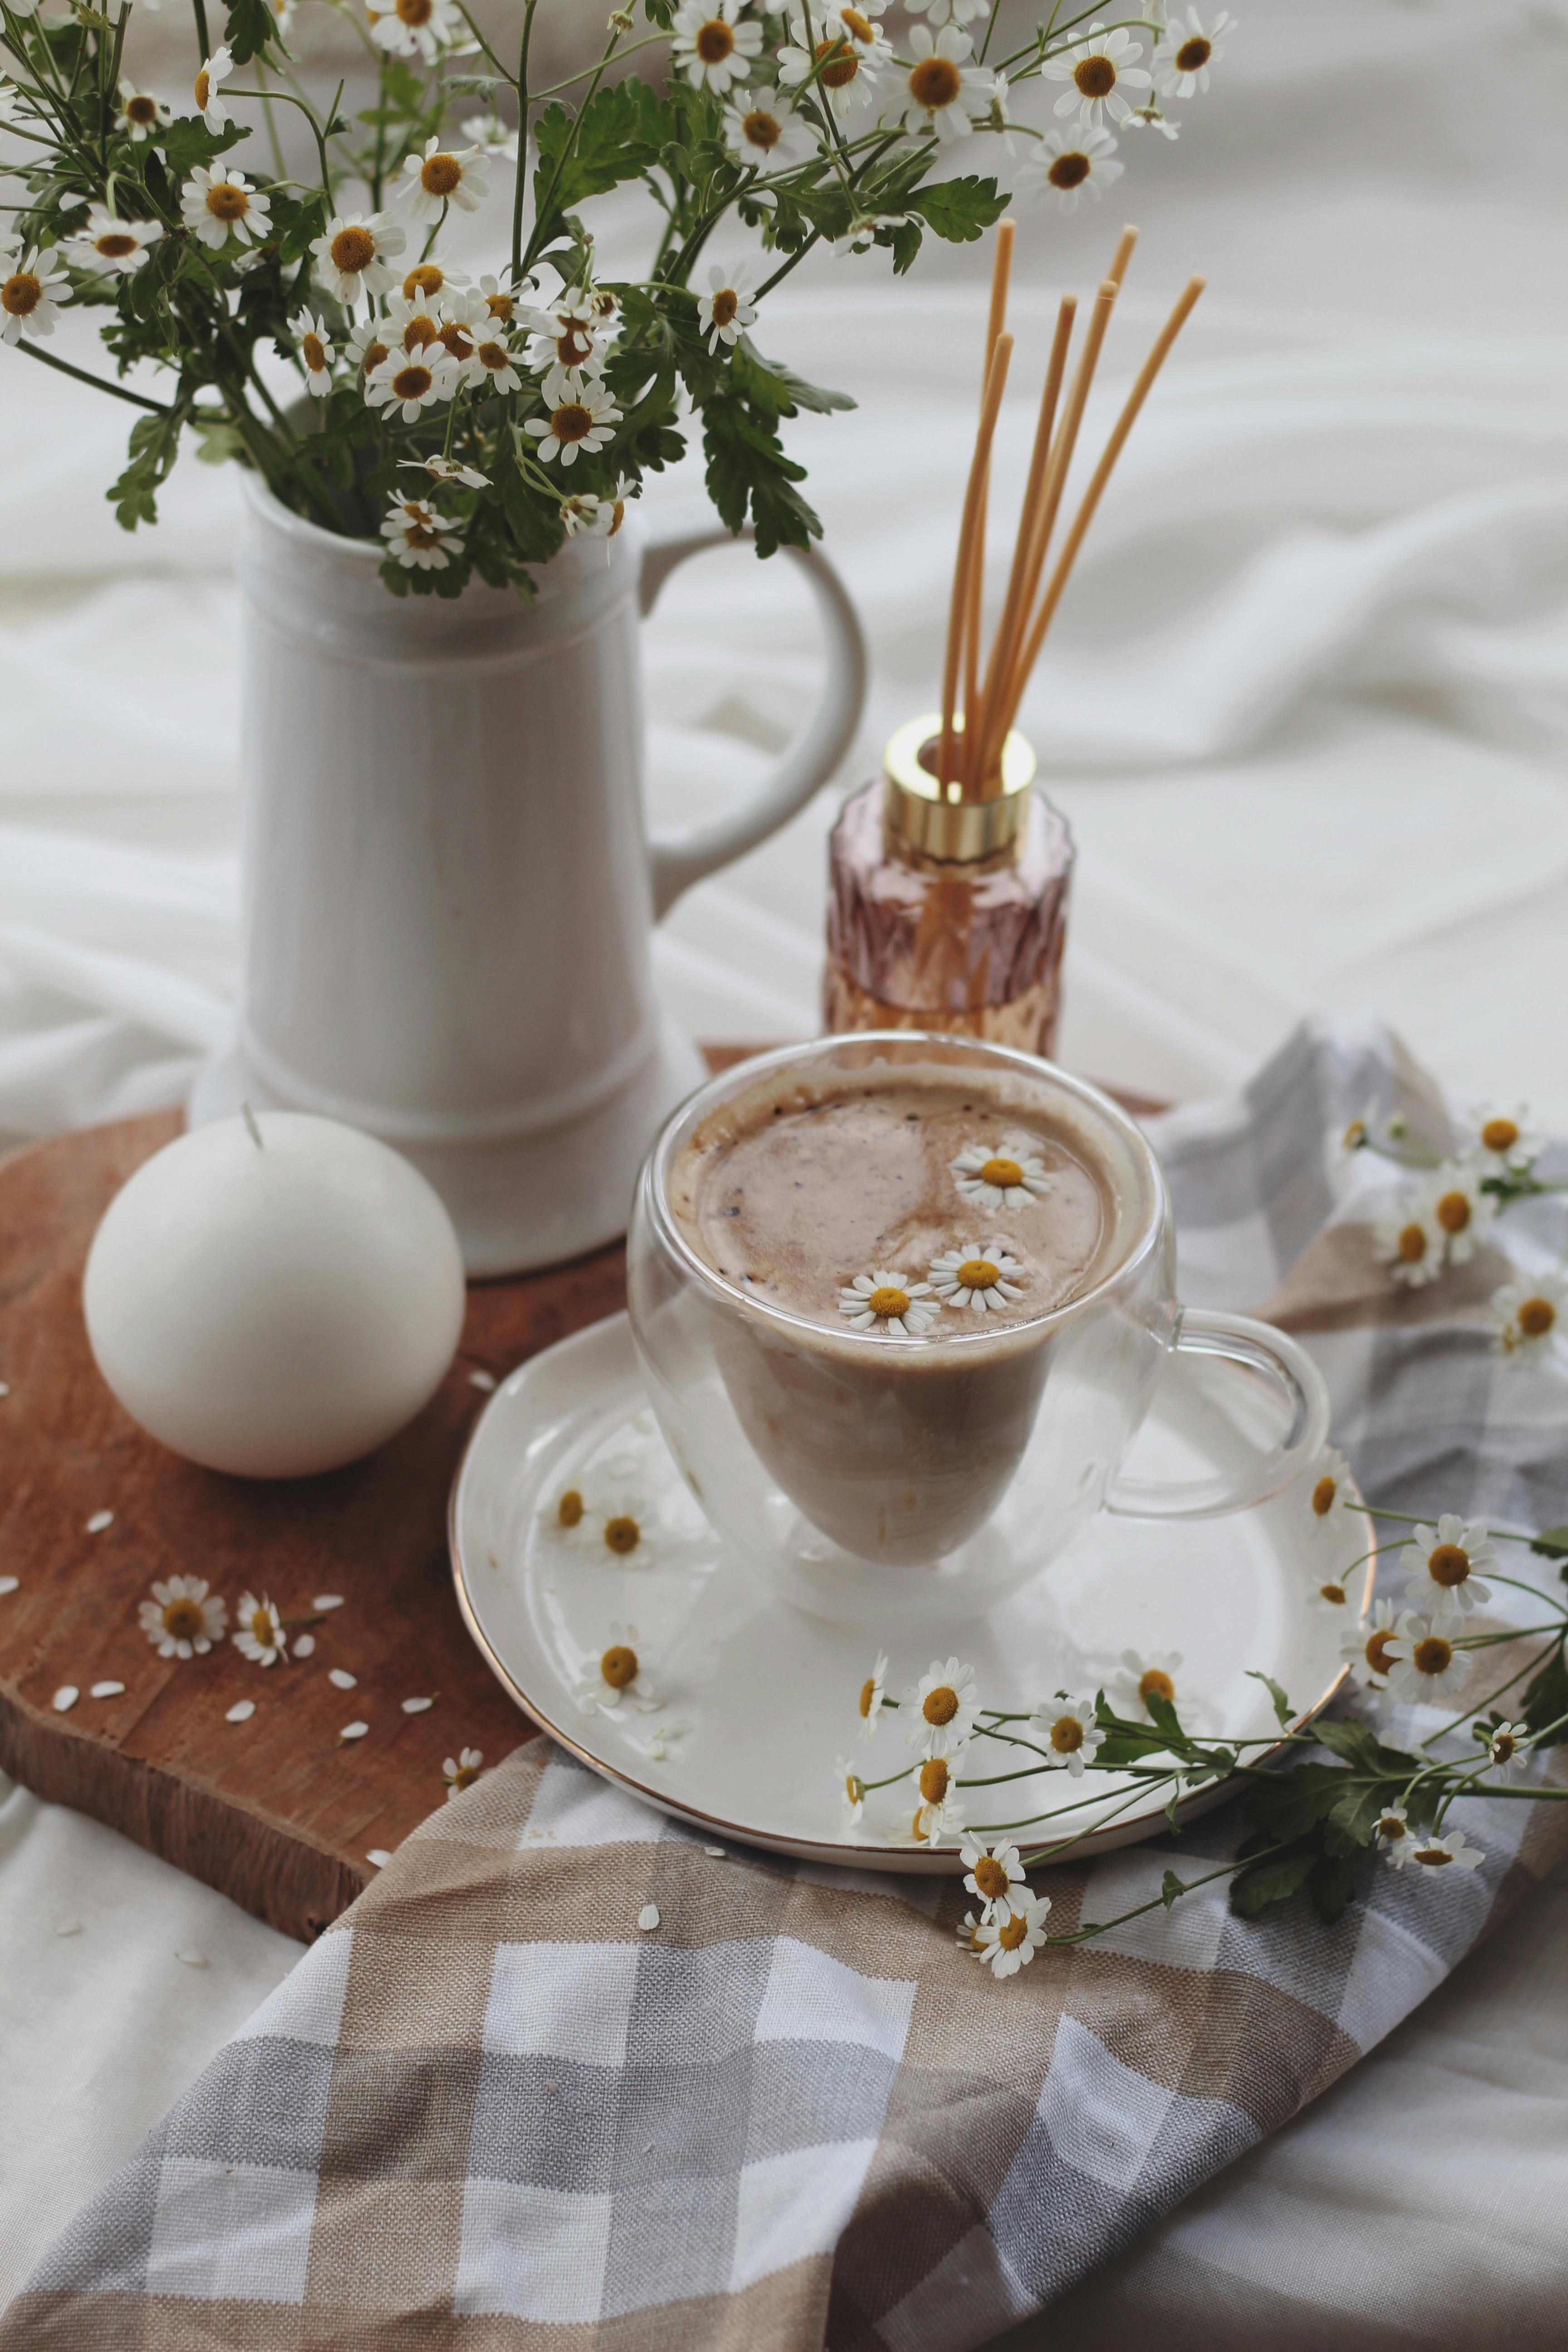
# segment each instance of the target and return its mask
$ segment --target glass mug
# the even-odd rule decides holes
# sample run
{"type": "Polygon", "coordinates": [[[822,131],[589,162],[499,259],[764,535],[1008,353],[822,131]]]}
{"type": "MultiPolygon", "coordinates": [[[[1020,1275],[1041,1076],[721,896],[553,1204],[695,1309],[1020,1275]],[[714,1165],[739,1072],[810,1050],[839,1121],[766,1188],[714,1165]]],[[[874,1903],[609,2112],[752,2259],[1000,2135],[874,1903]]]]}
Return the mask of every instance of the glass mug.
{"type": "MultiPolygon", "coordinates": [[[[639,1174],[628,1240],[629,1319],[654,1413],[678,1466],[709,1520],[752,1570],[795,1603],[844,1623],[873,1622],[892,1607],[906,1623],[937,1623],[989,1605],[1049,1566],[1100,1509],[1142,1517],[1196,1518],[1242,1510],[1279,1493],[1321,1450],[1328,1429],[1328,1398],[1319,1370],[1289,1336],[1244,1316],[1184,1309],[1174,1295],[1174,1227],[1160,1161],[1134,1122],[1100,1090],[1023,1051],[947,1035],[899,1030],[832,1037],[755,1056],[718,1076],[672,1113],[655,1140],[639,1174]],[[762,1113],[799,1085],[850,1088],[873,1069],[901,1085],[974,1087],[981,1125],[1003,1125],[1036,1111],[1100,1176],[1111,1229],[1085,1287],[1048,1312],[994,1328],[987,1317],[948,1318],[920,1337],[826,1326],[750,1292],[709,1264],[673,1212],[670,1180],[689,1139],[717,1110],[754,1097],[762,1113]],[[1194,1436],[1203,1468],[1195,1477],[1128,1481],[1118,1475],[1165,1370],[1178,1377],[1167,1418],[1194,1436]]],[[[824,1268],[829,1296],[856,1269],[824,1268]]],[[[976,1222],[955,1205],[955,1226],[976,1222]]]]}

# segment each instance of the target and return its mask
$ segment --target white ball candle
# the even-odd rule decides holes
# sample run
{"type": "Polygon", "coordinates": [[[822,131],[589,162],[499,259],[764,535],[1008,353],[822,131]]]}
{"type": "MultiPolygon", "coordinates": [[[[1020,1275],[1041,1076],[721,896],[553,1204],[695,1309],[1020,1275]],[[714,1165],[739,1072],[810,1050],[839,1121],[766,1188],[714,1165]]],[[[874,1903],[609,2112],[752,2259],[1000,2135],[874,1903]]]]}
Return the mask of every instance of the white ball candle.
{"type": "Polygon", "coordinates": [[[181,1454],[216,1469],[265,1479],[305,1475],[350,1462],[387,1440],[427,1402],[451,1362],[461,1328],[466,1293],[459,1245],[447,1212],[427,1181],[400,1155],[354,1129],[301,1113],[250,1112],[181,1136],[138,1169],[110,1203],[95,1234],[85,1270],[82,1300],[90,1346],[102,1375],[123,1407],[151,1434],[181,1454]]]}

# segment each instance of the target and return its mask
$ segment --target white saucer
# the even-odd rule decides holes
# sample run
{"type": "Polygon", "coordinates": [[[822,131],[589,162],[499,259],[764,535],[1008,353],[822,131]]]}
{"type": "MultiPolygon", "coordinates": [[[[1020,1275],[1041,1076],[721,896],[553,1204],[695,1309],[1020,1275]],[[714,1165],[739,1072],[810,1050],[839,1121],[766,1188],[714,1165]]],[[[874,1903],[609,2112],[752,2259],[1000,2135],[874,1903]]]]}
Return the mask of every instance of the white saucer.
{"type": "MultiPolygon", "coordinates": [[[[590,1767],[698,1828],[817,1862],[905,1872],[954,1871],[957,1848],[916,1846],[909,1832],[918,1797],[910,1780],[868,1797],[860,1824],[847,1825],[839,1758],[868,1780],[912,1766],[897,1714],[884,1713],[874,1741],[864,1740],[857,1699],[879,1648],[890,1654],[887,1689],[894,1697],[949,1650],[974,1667],[983,1706],[1026,1709],[1060,1688],[1091,1696],[1100,1685],[1125,1715],[1139,1712],[1122,1664],[1123,1652],[1181,1654],[1176,1701],[1185,1721],[1204,1736],[1256,1737],[1278,1727],[1268,1695],[1248,1668],[1273,1676],[1309,1722],[1340,1686],[1344,1615],[1315,1605],[1326,1563],[1300,1486],[1254,1510],[1208,1521],[1156,1523],[1100,1516],[1068,1553],[1022,1592],[938,1637],[888,1624],[862,1634],[799,1612],[755,1582],[709,1527],[673,1466],[650,1412],[625,1315],[595,1324],[527,1361],[497,1390],[476,1425],[452,1491],[449,1536],[458,1597],[468,1627],[499,1678],[531,1716],[590,1767]],[[604,1691],[596,1661],[617,1638],[635,1648],[658,1706],[582,1709],[579,1689],[604,1691]],[[632,1516],[648,1532],[624,1561],[604,1545],[602,1512],[632,1516]],[[558,1500],[571,1487],[602,1511],[568,1535],[559,1528],[558,1500]]],[[[971,1825],[1006,1822],[1104,1790],[1059,1825],[1076,1857],[1152,1835],[1165,1822],[1159,1795],[1119,1811],[1131,1781],[1047,1772],[969,1796],[971,1825]]],[[[1129,1465],[1133,1475],[1190,1476],[1214,1465],[1158,1397],[1129,1465]]],[[[1009,1750],[981,1741],[968,1771],[1008,1770],[1009,1750]]],[[[1178,1815],[1193,1819],[1230,1791],[1223,1782],[1184,1801],[1178,1815]]],[[[1034,1828],[1020,1842],[1043,1846],[1049,1832],[1034,1828]]]]}

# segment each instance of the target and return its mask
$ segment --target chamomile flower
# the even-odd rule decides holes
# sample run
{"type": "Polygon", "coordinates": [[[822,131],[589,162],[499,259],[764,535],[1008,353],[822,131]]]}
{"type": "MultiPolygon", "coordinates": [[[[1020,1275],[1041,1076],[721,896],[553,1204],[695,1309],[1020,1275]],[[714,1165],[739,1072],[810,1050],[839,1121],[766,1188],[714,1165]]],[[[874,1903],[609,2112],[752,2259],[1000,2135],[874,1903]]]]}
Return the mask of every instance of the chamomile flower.
{"type": "Polygon", "coordinates": [[[983,115],[976,117],[981,125],[997,135],[1004,152],[1011,158],[1018,154],[1009,107],[1010,87],[1005,72],[996,71],[991,74],[983,115]]]}
{"type": "Polygon", "coordinates": [[[932,1662],[921,1677],[905,1692],[900,1705],[909,1710],[910,1720],[907,1734],[908,1745],[923,1757],[949,1756],[973,1737],[977,1706],[977,1689],[973,1670],[955,1657],[932,1662]]]}
{"type": "Polygon", "coordinates": [[[460,1748],[457,1757],[444,1759],[442,1769],[447,1801],[453,1800],[479,1778],[483,1762],[483,1751],[466,1746],[460,1748]]]}
{"type": "Polygon", "coordinates": [[[1131,1711],[1148,1712],[1150,1700],[1153,1697],[1171,1705],[1176,1705],[1179,1675],[1184,1662],[1183,1653],[1152,1652],[1143,1655],[1129,1648],[1121,1654],[1121,1670],[1116,1677],[1118,1694],[1131,1711]]]}
{"type": "Polygon", "coordinates": [[[1486,1858],[1484,1851],[1469,1843],[1463,1831],[1456,1829],[1442,1836],[1429,1832],[1417,1837],[1410,1855],[1410,1862],[1438,1874],[1451,1869],[1459,1874],[1474,1872],[1486,1858]]]}
{"type": "Polygon", "coordinates": [[[973,111],[983,111],[989,102],[991,74],[966,62],[973,52],[970,36],[951,23],[934,34],[925,25],[915,25],[908,35],[910,53],[914,62],[907,73],[900,119],[905,133],[915,138],[932,131],[943,142],[970,136],[973,111]]]}
{"type": "Polygon", "coordinates": [[[472,289],[452,290],[442,297],[438,311],[437,340],[460,371],[460,381],[470,385],[486,381],[486,371],[476,356],[478,341],[489,338],[489,313],[483,296],[472,289]]]}
{"type": "Polygon", "coordinates": [[[1179,9],[1172,15],[1156,47],[1153,58],[1155,84],[1162,95],[1184,100],[1209,88],[1209,67],[1222,56],[1226,38],[1237,29],[1237,23],[1225,9],[1210,16],[1206,28],[1196,7],[1188,7],[1184,23],[1179,9]]]}
{"type": "Polygon", "coordinates": [[[962,1793],[950,1780],[941,1799],[934,1800],[920,1799],[911,1820],[910,1836],[913,1843],[936,1847],[945,1839],[960,1835],[964,1826],[965,1803],[962,1793]]]}
{"type": "Polygon", "coordinates": [[[1499,1204],[1495,1195],[1481,1190],[1481,1171],[1469,1164],[1456,1161],[1445,1164],[1433,1173],[1426,1190],[1426,1204],[1433,1223],[1444,1237],[1449,1263],[1467,1264],[1497,1216],[1499,1204]]]}
{"type": "Polygon", "coordinates": [[[233,71],[233,60],[227,45],[224,44],[204,61],[195,79],[193,92],[198,112],[206,129],[215,135],[221,133],[232,120],[219,86],[233,71]]]}
{"type": "Polygon", "coordinates": [[[387,53],[410,58],[419,56],[426,65],[433,63],[439,50],[470,46],[463,37],[467,29],[455,0],[366,0],[372,39],[387,53]]]}
{"type": "Polygon", "coordinates": [[[858,1711],[861,1717],[863,1737],[868,1742],[874,1738],[879,1718],[886,1703],[885,1683],[889,1663],[887,1654],[879,1653],[870,1674],[862,1684],[858,1701],[858,1711]]]}
{"type": "Polygon", "coordinates": [[[717,265],[709,269],[709,293],[698,299],[699,331],[706,337],[710,354],[716,353],[720,342],[731,347],[756,318],[755,306],[748,299],[752,273],[746,268],[728,271],[717,265]]]}
{"type": "Polygon", "coordinates": [[[1568,1283],[1560,1274],[1549,1273],[1523,1281],[1503,1285],[1492,1294],[1489,1304],[1494,1330],[1494,1343],[1499,1352],[1515,1358],[1540,1356],[1550,1349],[1553,1341],[1568,1331],[1568,1283]]]}
{"type": "Polygon", "coordinates": [[[1081,1777],[1087,1762],[1092,1761],[1106,1735],[1097,1723],[1094,1699],[1066,1695],[1040,1703],[1027,1727],[1030,1737],[1048,1752],[1051,1766],[1067,1769],[1073,1778],[1081,1777]]]}
{"type": "Polygon", "coordinates": [[[745,80],[752,62],[761,54],[763,36],[761,22],[742,16],[742,0],[685,0],[673,17],[673,58],[678,68],[697,89],[706,88],[721,99],[735,82],[745,80]]]}
{"type": "Polygon", "coordinates": [[[320,283],[344,306],[351,308],[366,297],[387,293],[398,275],[391,264],[405,250],[406,234],[402,226],[384,211],[367,214],[356,212],[332,217],[326,231],[312,242],[310,249],[315,258],[315,274],[320,283]]]}
{"type": "Polygon", "coordinates": [[[433,222],[440,217],[446,205],[454,205],[464,212],[474,212],[489,191],[482,151],[476,148],[455,150],[444,148],[437,135],[431,135],[421,154],[405,156],[402,193],[407,197],[409,214],[416,220],[433,222]]]}
{"type": "Polygon", "coordinates": [[[1489,1769],[1500,1781],[1509,1780],[1525,1759],[1531,1733],[1527,1724],[1498,1720],[1474,1727],[1476,1737],[1485,1744],[1489,1769]]]}
{"type": "MultiPolygon", "coordinates": [[[[511,289],[494,275],[488,273],[479,278],[478,289],[484,299],[491,320],[500,330],[509,330],[518,313],[519,303],[511,289]]],[[[452,283],[463,282],[454,278],[452,283]]]]}
{"type": "Polygon", "coordinates": [[[1038,1154],[1030,1149],[1026,1139],[1007,1138],[999,1146],[982,1141],[965,1147],[949,1165],[958,1192],[964,1199],[982,1208],[1022,1209],[1050,1191],[1053,1181],[1038,1154]]]}
{"type": "Polygon", "coordinates": [[[937,1296],[954,1307],[967,1307],[979,1312],[1001,1308],[1024,1295],[1015,1277],[1022,1276],[1023,1268],[998,1240],[991,1240],[982,1249],[966,1241],[951,1248],[929,1266],[931,1286],[937,1296]]]}
{"type": "Polygon", "coordinates": [[[1385,1639],[1383,1654],[1388,1661],[1388,1686],[1394,1698],[1408,1704],[1447,1705],[1467,1679],[1470,1669],[1470,1656],[1456,1648],[1448,1632],[1431,1623],[1426,1616],[1406,1609],[1400,1616],[1394,1635],[1385,1639]]]}
{"type": "Polygon", "coordinates": [[[1124,167],[1116,158],[1116,141],[1102,130],[1056,129],[1034,144],[1018,167],[1015,177],[1030,197],[1041,202],[1048,193],[1057,197],[1064,212],[1072,213],[1084,201],[1098,201],[1108,186],[1121,175],[1124,167]]]}
{"type": "Polygon", "coordinates": [[[59,306],[69,299],[68,282],[64,272],[51,267],[53,257],[35,249],[19,257],[15,255],[0,265],[7,273],[0,286],[0,338],[15,345],[22,335],[37,336],[52,334],[59,306]]]}
{"type": "Polygon", "coordinates": [[[1149,102],[1129,112],[1121,125],[1123,131],[1148,129],[1158,132],[1169,142],[1175,142],[1180,136],[1180,123],[1165,115],[1156,104],[1149,102]]]}
{"type": "Polygon", "coordinates": [[[63,250],[63,257],[74,267],[111,274],[131,275],[145,264],[151,246],[163,234],[160,223],[149,220],[122,220],[102,204],[91,204],[86,222],[78,228],[63,250]]]}
{"type": "Polygon", "coordinates": [[[238,171],[224,167],[197,166],[181,188],[181,213],[185,225],[202,244],[216,250],[222,247],[232,235],[244,242],[259,243],[270,234],[269,201],[238,171]]]}
{"type": "Polygon", "coordinates": [[[519,152],[519,136],[517,129],[493,112],[465,118],[460,127],[463,136],[472,148],[515,164],[519,152]]]}
{"type": "Polygon", "coordinates": [[[1394,1282],[1417,1288],[1434,1280],[1442,1270],[1445,1237],[1432,1217],[1430,1204],[1425,1195],[1412,1195],[1373,1224],[1373,1245],[1375,1255],[1386,1265],[1394,1282]]]}
{"type": "Polygon", "coordinates": [[[980,1923],[974,1934],[980,1956],[998,1979],[1009,1977],[1032,1961],[1035,1951],[1046,1942],[1044,1922],[1052,1906],[1049,1896],[1029,1896],[1023,1906],[980,1923]]]}
{"type": "Polygon", "coordinates": [[[1153,77],[1142,64],[1142,46],[1127,28],[1108,29],[1102,25],[1093,25],[1080,41],[1042,62],[1043,79],[1067,83],[1053,110],[1058,118],[1073,118],[1083,129],[1102,128],[1106,122],[1121,123],[1139,101],[1127,96],[1128,91],[1149,91],[1153,77]]]}
{"type": "Polygon", "coordinates": [[[1352,1505],[1353,1493],[1348,1464],[1339,1449],[1326,1448],[1309,1469],[1302,1482],[1307,1496],[1308,1523],[1318,1541],[1336,1545],[1343,1539],[1342,1513],[1352,1505]]]}
{"type": "Polygon", "coordinates": [[[1340,1654],[1349,1666],[1353,1682],[1360,1687],[1378,1691],[1386,1688],[1394,1662],[1388,1648],[1398,1629],[1394,1609],[1387,1600],[1380,1598],[1370,1619],[1346,1632],[1340,1643],[1340,1654]]]}
{"type": "Polygon", "coordinates": [[[1337,1616],[1350,1606],[1350,1597],[1345,1577],[1348,1571],[1335,1570],[1325,1574],[1313,1586],[1314,1603],[1321,1612],[1337,1616]]]}
{"type": "Polygon", "coordinates": [[[384,318],[372,316],[353,326],[347,336],[345,349],[354,361],[362,379],[366,378],[389,354],[391,346],[386,339],[390,331],[389,322],[384,318]]]}
{"type": "Polygon", "coordinates": [[[931,1299],[931,1284],[910,1281],[900,1269],[877,1269],[858,1275],[837,1293],[839,1311],[857,1329],[882,1328],[898,1337],[918,1336],[939,1316],[940,1307],[931,1299]]]}
{"type": "Polygon", "coordinates": [[[367,405],[384,411],[389,422],[400,415],[405,423],[413,423],[434,403],[450,398],[458,384],[458,371],[445,352],[432,345],[411,355],[395,350],[365,377],[364,395],[367,405]]]}
{"type": "Polygon", "coordinates": [[[614,526],[614,504],[595,493],[584,492],[570,495],[561,501],[560,513],[566,538],[581,537],[593,538],[607,537],[614,526]]]}
{"type": "Polygon", "coordinates": [[[978,1940],[978,1932],[981,1923],[974,1912],[967,1912],[955,1933],[955,1939],[960,1949],[975,1958],[981,1957],[981,1947],[978,1940]]]}
{"type": "Polygon", "coordinates": [[[777,55],[778,81],[787,89],[800,89],[809,82],[809,95],[842,121],[873,104],[878,95],[879,60],[842,33],[826,30],[814,21],[808,47],[805,19],[791,18],[789,41],[777,55]]]}
{"type": "MultiPolygon", "coordinates": [[[[916,1793],[921,1806],[940,1810],[947,1815],[957,1801],[957,1775],[966,1751],[964,1743],[957,1743],[952,1748],[926,1758],[916,1765],[912,1774],[916,1793]]],[[[956,1822],[958,1815],[952,1812],[952,1819],[956,1822]]]]}
{"type": "Polygon", "coordinates": [[[1384,1806],[1373,1827],[1374,1846],[1392,1867],[1402,1870],[1411,1858],[1418,1835],[1409,1825],[1405,1806],[1400,1801],[1384,1806]]]}
{"type": "Polygon", "coordinates": [[[530,335],[527,354],[528,364],[542,374],[542,397],[552,404],[563,397],[569,384],[601,374],[608,329],[594,309],[591,289],[563,290],[552,304],[525,312],[522,322],[530,335]]]}
{"type": "Polygon", "coordinates": [[[545,463],[558,458],[563,467],[571,467],[581,453],[595,454],[613,439],[615,427],[622,419],[622,413],[603,383],[596,378],[580,377],[563,387],[563,396],[547,415],[525,419],[524,431],[538,441],[538,455],[545,463]]]}
{"type": "Polygon", "coordinates": [[[395,497],[381,527],[381,534],[389,543],[387,552],[405,569],[446,570],[452,556],[462,554],[463,545],[457,522],[439,514],[426,500],[395,497]]]}
{"type": "Polygon", "coordinates": [[[136,143],[153,138],[170,124],[174,119],[172,107],[165,101],[127,81],[120,84],[115,127],[136,143]]]}
{"type": "Polygon", "coordinates": [[[226,1604],[221,1597],[211,1594],[207,1580],[179,1574],[151,1585],[152,1598],[139,1603],[139,1621],[147,1637],[162,1657],[189,1660],[194,1654],[206,1654],[224,1635],[227,1622],[226,1604]]]}
{"type": "Polygon", "coordinates": [[[989,1922],[1000,1911],[1010,1912],[1016,1901],[1027,1901],[1028,1892],[1018,1848],[1003,1837],[987,1844],[972,1832],[963,1842],[960,1854],[965,1869],[964,1885],[981,1900],[981,1922],[989,1922]],[[1023,1890],[1016,1897],[1015,1889],[1023,1890]]]}
{"type": "Polygon", "coordinates": [[[610,1640],[603,1650],[584,1659],[576,1692],[579,1710],[590,1714],[599,1710],[614,1713],[625,1705],[645,1713],[661,1705],[649,1682],[647,1657],[638,1652],[635,1626],[609,1626],[610,1640]]]}
{"type": "Polygon", "coordinates": [[[331,390],[331,366],[335,354],[323,319],[304,309],[289,320],[289,331],[295,337],[299,355],[304,368],[307,389],[315,396],[323,397],[331,390]]]}
{"type": "Polygon", "coordinates": [[[440,340],[439,301],[428,299],[417,291],[412,299],[401,295],[391,297],[379,329],[388,344],[407,355],[417,356],[437,345],[440,340]]]}
{"type": "Polygon", "coordinates": [[[988,13],[990,0],[904,0],[909,15],[928,17],[933,28],[952,23],[963,26],[988,13]]]}
{"type": "Polygon", "coordinates": [[[1544,1146],[1544,1138],[1527,1129],[1528,1106],[1518,1104],[1512,1115],[1496,1113],[1489,1104],[1479,1107],[1471,1114],[1476,1132],[1475,1151],[1485,1174],[1521,1174],[1528,1171],[1544,1146]]]}
{"type": "Polygon", "coordinates": [[[399,291],[405,302],[417,303],[427,309],[437,304],[442,295],[468,288],[468,275],[433,252],[413,265],[404,277],[399,291]]]}
{"type": "Polygon", "coordinates": [[[258,1599],[248,1591],[242,1594],[237,1612],[235,1629],[230,1638],[244,1656],[268,1668],[287,1654],[288,1635],[276,1607],[268,1597],[258,1599]]]}
{"type": "Polygon", "coordinates": [[[853,1827],[858,1824],[862,1817],[866,1794],[865,1782],[851,1760],[839,1757],[837,1760],[836,1769],[839,1784],[846,1826],[853,1827]]]}
{"type": "Polygon", "coordinates": [[[1431,1615],[1434,1622],[1467,1615],[1478,1603],[1490,1601],[1489,1589],[1474,1571],[1498,1570],[1497,1551],[1483,1523],[1467,1523],[1457,1514],[1442,1514],[1435,1528],[1421,1524],[1405,1548],[1405,1596],[1411,1605],[1431,1615]]]}
{"type": "Polygon", "coordinates": [[[453,482],[466,488],[481,488],[490,487],[490,478],[470,466],[439,454],[433,454],[427,457],[402,460],[399,466],[423,471],[438,482],[453,482]]]}
{"type": "Polygon", "coordinates": [[[776,90],[759,89],[738,95],[727,108],[723,119],[723,136],[732,154],[741,162],[763,172],[780,170],[805,161],[816,150],[815,133],[776,90]]]}
{"type": "Polygon", "coordinates": [[[493,331],[475,345],[469,369],[472,381],[497,394],[518,392],[523,382],[516,363],[518,355],[503,335],[493,331]]]}

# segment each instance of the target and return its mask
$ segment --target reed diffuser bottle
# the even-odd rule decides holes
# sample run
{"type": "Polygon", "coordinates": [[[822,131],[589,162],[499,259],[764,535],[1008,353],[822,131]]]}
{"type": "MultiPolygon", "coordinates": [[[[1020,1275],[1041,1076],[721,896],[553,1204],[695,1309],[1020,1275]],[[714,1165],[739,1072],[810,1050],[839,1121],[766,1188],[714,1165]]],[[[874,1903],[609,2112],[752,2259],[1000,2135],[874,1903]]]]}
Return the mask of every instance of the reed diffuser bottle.
{"type": "Polygon", "coordinates": [[[1190,279],[1136,380],[1049,568],[1046,564],[1100,348],[1138,232],[1126,228],[1095,299],[1070,384],[1066,376],[1077,309],[1072,296],[1062,299],[1050,352],[1005,593],[987,656],[982,661],[982,586],[992,446],[1014,342],[1004,328],[1014,224],[1004,219],[997,228],[979,427],[964,500],[948,618],[942,710],[902,726],[886,746],[882,775],[847,802],[831,835],[826,1025],[829,1032],[906,1026],[963,1034],[1049,1055],[1054,1052],[1074,847],[1066,822],[1037,787],[1035,752],[1014,726],[1022,695],[1110,472],[1152,382],[1205,282],[1190,279]]]}

